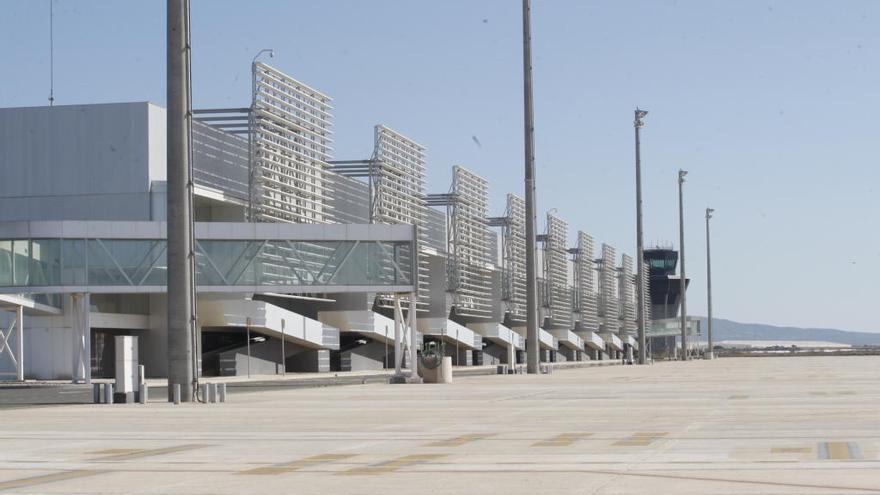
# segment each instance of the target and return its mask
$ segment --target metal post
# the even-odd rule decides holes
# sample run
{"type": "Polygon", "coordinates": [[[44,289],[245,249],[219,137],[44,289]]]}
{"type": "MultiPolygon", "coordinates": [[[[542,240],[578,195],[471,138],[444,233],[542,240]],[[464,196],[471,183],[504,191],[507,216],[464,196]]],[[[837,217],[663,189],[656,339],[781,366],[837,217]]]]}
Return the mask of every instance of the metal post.
{"type": "Polygon", "coordinates": [[[112,383],[104,383],[104,402],[107,404],[114,404],[114,395],[113,391],[114,387],[112,383]]]}
{"type": "Polygon", "coordinates": [[[410,296],[409,312],[408,316],[410,329],[410,376],[409,381],[412,382],[420,383],[421,381],[418,374],[418,358],[416,342],[417,322],[416,299],[417,295],[414,291],[410,296]]]}
{"type": "Polygon", "coordinates": [[[23,306],[19,305],[16,309],[16,324],[15,322],[16,330],[16,356],[18,360],[17,375],[17,381],[24,381],[24,357],[23,334],[23,306]]]}
{"type": "Polygon", "coordinates": [[[685,265],[684,225],[683,204],[683,186],[687,172],[680,169],[678,173],[679,197],[679,216],[680,238],[679,254],[680,260],[680,280],[681,314],[681,361],[688,361],[687,348],[687,322],[686,293],[687,283],[685,265]]]}
{"type": "Polygon", "coordinates": [[[649,112],[636,108],[634,124],[635,132],[636,187],[637,219],[637,313],[637,332],[639,344],[638,359],[638,364],[646,364],[647,360],[646,337],[646,326],[644,310],[645,306],[645,293],[643,268],[644,262],[642,195],[640,152],[640,130],[644,125],[643,119],[649,112]]]}
{"type": "Polygon", "coordinates": [[[524,143],[525,165],[525,197],[526,267],[527,353],[527,371],[530,375],[539,373],[540,356],[538,328],[537,293],[535,181],[534,130],[531,48],[530,12],[530,0],[523,0],[523,59],[524,81],[524,143]]]}
{"type": "Polygon", "coordinates": [[[395,376],[401,376],[401,342],[402,338],[401,333],[401,327],[402,313],[400,303],[400,298],[399,294],[394,294],[394,339],[395,337],[394,346],[394,356],[395,376]]]}
{"type": "Polygon", "coordinates": [[[281,364],[282,376],[286,376],[286,364],[285,341],[285,328],[286,320],[282,318],[281,323],[281,335],[282,333],[281,342],[281,364]]]}
{"type": "Polygon", "coordinates": [[[247,343],[246,341],[247,355],[247,375],[249,379],[251,376],[250,366],[251,364],[251,348],[250,344],[251,342],[250,331],[251,321],[250,317],[246,317],[246,337],[247,343]]]}
{"type": "Polygon", "coordinates": [[[706,208],[706,249],[707,271],[707,305],[708,349],[708,359],[714,359],[714,346],[712,328],[712,297],[711,274],[711,261],[710,238],[710,220],[714,211],[712,208],[706,208]]]}
{"type": "Polygon", "coordinates": [[[194,380],[192,364],[193,355],[191,322],[192,318],[190,255],[192,248],[191,243],[190,204],[188,200],[189,164],[189,141],[190,131],[188,110],[189,94],[189,82],[188,60],[189,56],[187,15],[189,8],[189,0],[167,0],[167,206],[166,210],[167,230],[167,258],[168,270],[167,279],[168,345],[168,383],[184,384],[181,400],[189,403],[193,398],[192,384],[194,380]]]}

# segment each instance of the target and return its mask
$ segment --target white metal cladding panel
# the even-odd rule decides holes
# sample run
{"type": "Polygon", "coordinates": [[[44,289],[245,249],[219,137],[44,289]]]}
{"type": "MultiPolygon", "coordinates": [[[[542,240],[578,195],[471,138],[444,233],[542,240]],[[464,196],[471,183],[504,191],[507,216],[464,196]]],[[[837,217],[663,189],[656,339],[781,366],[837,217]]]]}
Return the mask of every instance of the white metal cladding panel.
{"type": "Polygon", "coordinates": [[[579,230],[576,256],[575,277],[576,302],[582,329],[597,332],[599,328],[598,307],[598,295],[596,291],[594,250],[594,239],[588,234],[579,230]]]}
{"type": "MultiPolygon", "coordinates": [[[[371,217],[372,223],[407,224],[418,226],[419,238],[418,270],[419,304],[423,308],[430,300],[429,259],[423,247],[427,246],[426,237],[425,171],[426,167],[426,149],[416,142],[381,124],[375,127],[375,137],[373,158],[377,164],[372,178],[374,191],[371,217]]],[[[380,305],[388,306],[390,301],[386,299],[380,299],[380,305]]]]}
{"type": "Polygon", "coordinates": [[[544,244],[545,250],[544,262],[545,268],[545,277],[549,285],[547,293],[552,325],[556,327],[571,327],[572,321],[572,307],[571,294],[568,284],[568,224],[554,215],[547,214],[547,229],[546,240],[544,244]]]}
{"type": "Polygon", "coordinates": [[[440,253],[444,253],[448,250],[447,241],[447,217],[446,212],[429,207],[425,209],[425,224],[423,229],[421,229],[423,245],[435,249],[440,253]]]}
{"type": "Polygon", "coordinates": [[[507,194],[507,200],[506,215],[507,223],[503,231],[503,255],[502,264],[504,276],[503,287],[503,297],[507,303],[507,309],[511,320],[521,322],[526,321],[526,274],[525,263],[526,259],[525,218],[525,204],[523,199],[513,194],[507,194]]]}
{"type": "Polygon", "coordinates": [[[60,105],[52,107],[6,108],[0,110],[0,221],[55,220],[150,220],[150,186],[152,180],[165,180],[164,145],[161,156],[153,153],[159,144],[151,130],[158,124],[165,125],[156,116],[164,111],[145,102],[82,105],[60,105]]]}
{"type": "Polygon", "coordinates": [[[632,333],[636,331],[636,323],[635,280],[633,273],[633,258],[626,254],[623,254],[620,269],[618,274],[619,278],[618,283],[619,314],[621,329],[626,333],[632,333]]]}
{"type": "Polygon", "coordinates": [[[600,303],[599,307],[605,332],[618,332],[618,301],[616,269],[615,265],[616,255],[616,249],[606,244],[603,244],[600,265],[599,287],[600,303]]]}
{"type": "Polygon", "coordinates": [[[450,193],[456,194],[456,200],[451,209],[450,228],[448,234],[449,253],[448,274],[449,288],[453,295],[456,312],[461,315],[490,317],[492,309],[492,298],[491,275],[488,268],[489,230],[487,223],[488,211],[488,181],[457,165],[453,170],[453,181],[450,193]]]}
{"type": "Polygon", "coordinates": [[[247,200],[248,194],[248,145],[247,140],[220,130],[198,121],[194,121],[192,126],[193,144],[193,172],[196,185],[202,185],[219,190],[232,197],[247,200]]]}
{"type": "Polygon", "coordinates": [[[327,195],[331,176],[325,171],[332,152],[330,98],[308,86],[259,61],[256,65],[256,101],[253,111],[256,172],[255,177],[254,200],[260,220],[273,222],[324,223],[331,221],[327,195]]]}
{"type": "Polygon", "coordinates": [[[370,195],[368,183],[357,179],[329,172],[332,176],[332,190],[330,191],[331,205],[335,222],[343,224],[369,224],[369,199],[370,195]]]}

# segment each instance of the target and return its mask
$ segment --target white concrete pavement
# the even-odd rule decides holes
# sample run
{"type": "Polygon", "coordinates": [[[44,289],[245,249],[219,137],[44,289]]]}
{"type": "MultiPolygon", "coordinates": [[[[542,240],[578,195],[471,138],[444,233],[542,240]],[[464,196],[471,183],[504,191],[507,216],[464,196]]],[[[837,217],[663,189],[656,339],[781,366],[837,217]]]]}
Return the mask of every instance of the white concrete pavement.
{"type": "Polygon", "coordinates": [[[880,357],[838,357],[731,358],[702,361],[560,370],[550,375],[475,376],[457,379],[453,385],[361,385],[318,389],[278,390],[237,395],[223,405],[79,405],[0,410],[0,493],[295,493],[299,494],[452,493],[745,494],[880,493],[880,357]]]}

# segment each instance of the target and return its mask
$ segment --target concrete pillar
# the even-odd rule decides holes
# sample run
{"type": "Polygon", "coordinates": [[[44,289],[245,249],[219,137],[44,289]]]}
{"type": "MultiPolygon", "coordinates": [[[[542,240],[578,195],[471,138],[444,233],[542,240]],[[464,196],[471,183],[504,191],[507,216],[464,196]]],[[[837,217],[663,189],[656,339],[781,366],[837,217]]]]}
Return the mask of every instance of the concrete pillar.
{"type": "Polygon", "coordinates": [[[190,160],[189,138],[190,134],[189,54],[188,41],[189,0],[167,0],[167,7],[167,185],[167,250],[168,378],[170,384],[180,384],[180,400],[187,403],[193,400],[194,373],[193,354],[193,329],[192,258],[192,228],[190,160]]]}

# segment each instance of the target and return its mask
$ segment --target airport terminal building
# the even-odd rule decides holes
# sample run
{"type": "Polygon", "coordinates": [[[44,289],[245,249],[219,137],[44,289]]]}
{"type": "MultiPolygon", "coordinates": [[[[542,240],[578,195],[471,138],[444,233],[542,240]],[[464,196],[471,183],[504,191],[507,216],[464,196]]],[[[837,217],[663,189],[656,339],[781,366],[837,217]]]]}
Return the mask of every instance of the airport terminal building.
{"type": "MultiPolygon", "coordinates": [[[[192,127],[198,351],[203,376],[384,369],[393,367],[394,323],[409,306],[417,310],[416,345],[437,341],[458,366],[522,363],[525,357],[525,202],[513,193],[494,212],[488,202],[489,181],[467,168],[454,165],[452,183],[429,191],[425,179],[429,150],[403,133],[381,124],[373,128],[374,148],[370,157],[333,157],[331,98],[268,65],[256,63],[255,104],[248,108],[196,110],[192,127]]],[[[165,235],[166,116],[163,108],[147,102],[0,109],[0,343],[0,379],[53,379],[83,382],[113,374],[113,336],[137,335],[139,359],[149,377],[167,376],[167,341],[165,235]]],[[[538,243],[539,296],[541,360],[548,362],[627,358],[637,345],[635,260],[581,231],[572,233],[564,220],[548,212],[538,243]]]]}

